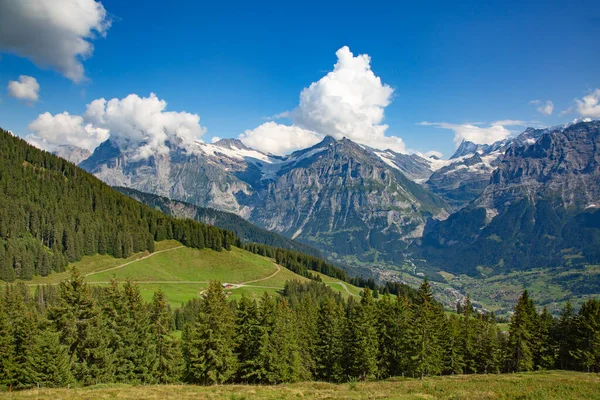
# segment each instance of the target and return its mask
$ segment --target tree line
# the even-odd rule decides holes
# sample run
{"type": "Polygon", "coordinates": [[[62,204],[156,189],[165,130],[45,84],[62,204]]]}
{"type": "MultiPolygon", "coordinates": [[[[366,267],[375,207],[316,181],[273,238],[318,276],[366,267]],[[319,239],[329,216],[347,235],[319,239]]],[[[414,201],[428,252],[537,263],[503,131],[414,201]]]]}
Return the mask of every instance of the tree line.
{"type": "Polygon", "coordinates": [[[70,278],[55,286],[37,286],[34,296],[24,284],[7,285],[0,295],[0,383],[6,390],[36,386],[59,387],[105,383],[159,384],[182,382],[202,385],[232,383],[271,384],[310,380],[337,382],[370,379],[383,379],[394,376],[417,377],[456,374],[495,373],[559,368],[600,372],[600,300],[588,300],[577,313],[568,304],[559,318],[552,317],[545,309],[539,313],[527,292],[522,294],[512,316],[509,332],[501,332],[493,315],[475,312],[468,298],[462,307],[462,314],[447,314],[433,298],[429,282],[425,280],[413,297],[384,294],[375,299],[368,287],[359,298],[344,298],[320,282],[287,281],[281,296],[265,294],[257,301],[244,296],[239,301],[229,301],[220,283],[213,281],[201,296],[172,312],[163,291],[156,292],[151,303],[142,301],[139,287],[131,282],[113,282],[106,287],[89,286],[75,269],[70,278]],[[175,339],[174,330],[182,330],[182,339],[175,339]]]}

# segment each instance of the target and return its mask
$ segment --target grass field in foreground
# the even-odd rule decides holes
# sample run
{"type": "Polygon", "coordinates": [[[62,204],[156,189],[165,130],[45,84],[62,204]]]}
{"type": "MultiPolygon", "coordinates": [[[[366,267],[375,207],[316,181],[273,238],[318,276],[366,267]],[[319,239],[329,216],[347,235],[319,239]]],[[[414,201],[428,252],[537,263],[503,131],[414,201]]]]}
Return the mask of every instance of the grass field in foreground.
{"type": "Polygon", "coordinates": [[[227,385],[206,387],[183,385],[157,386],[101,385],[86,388],[68,389],[38,389],[12,393],[4,393],[3,399],[65,399],[176,399],[180,400],[195,399],[315,399],[461,399],[469,400],[502,399],[528,399],[535,400],[559,399],[563,400],[580,399],[598,399],[600,394],[600,375],[557,371],[520,374],[452,376],[428,378],[422,381],[415,379],[393,379],[381,382],[334,384],[312,382],[272,386],[259,386],[227,385]]]}
{"type": "MultiPolygon", "coordinates": [[[[143,298],[150,302],[154,293],[160,289],[165,292],[170,304],[177,307],[189,300],[198,296],[208,285],[211,280],[234,284],[234,287],[227,289],[231,299],[239,299],[243,293],[253,298],[259,298],[265,291],[273,294],[281,291],[288,280],[309,281],[307,279],[275,264],[273,260],[259,256],[235,247],[230,251],[217,252],[209,249],[198,250],[184,247],[178,241],[165,241],[156,243],[156,253],[141,252],[126,259],[116,259],[107,255],[86,256],[80,261],[68,267],[76,267],[85,275],[88,282],[97,285],[106,285],[110,280],[115,278],[122,282],[126,279],[130,279],[139,285],[143,298]]],[[[341,292],[343,296],[358,295],[361,289],[348,284],[341,285],[338,280],[322,275],[323,280],[334,290],[341,292]]],[[[25,282],[33,288],[36,284],[56,284],[69,276],[69,272],[51,274],[47,277],[35,277],[33,281],[25,282]]]]}

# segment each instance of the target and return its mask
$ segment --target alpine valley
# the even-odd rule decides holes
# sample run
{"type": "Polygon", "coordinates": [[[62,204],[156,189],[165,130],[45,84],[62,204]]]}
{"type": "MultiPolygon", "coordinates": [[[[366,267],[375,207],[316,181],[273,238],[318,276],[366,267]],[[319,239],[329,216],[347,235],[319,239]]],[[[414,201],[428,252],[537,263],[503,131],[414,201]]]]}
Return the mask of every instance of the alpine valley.
{"type": "MultiPolygon", "coordinates": [[[[212,144],[167,142],[168,151],[145,157],[108,139],[79,165],[111,186],[131,189],[126,194],[172,215],[192,217],[199,212],[188,207],[208,208],[232,213],[267,231],[278,233],[308,248],[315,248],[331,261],[366,276],[418,285],[425,274],[435,281],[434,288],[440,299],[450,306],[470,293],[479,306],[502,314],[512,308],[523,288],[530,289],[541,304],[555,312],[568,298],[577,304],[591,296],[600,294],[600,208],[600,122],[587,120],[545,129],[529,128],[519,135],[490,145],[478,145],[464,140],[449,160],[371,148],[346,139],[337,140],[327,136],[318,144],[283,157],[256,151],[236,139],[224,139],[212,144]]],[[[58,154],[77,162],[84,156],[71,147],[58,154]]]]}

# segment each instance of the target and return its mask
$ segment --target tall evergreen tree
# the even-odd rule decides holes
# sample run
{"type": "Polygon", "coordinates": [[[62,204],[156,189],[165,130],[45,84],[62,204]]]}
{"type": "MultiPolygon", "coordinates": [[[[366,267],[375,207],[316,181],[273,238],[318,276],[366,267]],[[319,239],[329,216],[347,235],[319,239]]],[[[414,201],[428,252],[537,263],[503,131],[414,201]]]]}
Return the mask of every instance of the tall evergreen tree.
{"type": "Polygon", "coordinates": [[[205,384],[220,384],[229,381],[236,372],[237,360],[233,352],[235,335],[234,316],[232,309],[228,305],[226,296],[220,282],[211,282],[203,298],[201,310],[198,320],[194,325],[186,327],[185,342],[185,355],[187,363],[187,378],[189,382],[205,384]]]}
{"type": "Polygon", "coordinates": [[[342,306],[332,298],[327,298],[322,300],[319,306],[317,321],[317,326],[318,334],[316,340],[316,350],[315,354],[316,368],[316,378],[320,380],[337,382],[343,380],[343,348],[344,318],[342,306]]]}
{"type": "Polygon", "coordinates": [[[59,338],[59,334],[48,327],[42,330],[36,336],[31,346],[27,349],[24,370],[26,379],[30,385],[38,385],[41,387],[64,387],[75,382],[71,370],[70,358],[68,352],[68,348],[60,343],[59,338]]]}
{"type": "Polygon", "coordinates": [[[257,305],[255,301],[250,299],[243,294],[238,306],[236,320],[236,339],[235,344],[239,362],[239,368],[237,372],[237,379],[242,382],[256,383],[258,381],[253,379],[255,376],[255,371],[260,367],[257,365],[259,353],[261,346],[262,332],[262,328],[259,321],[259,314],[257,305]]]}
{"type": "Polygon", "coordinates": [[[49,310],[49,318],[54,324],[55,329],[59,332],[60,343],[68,347],[74,377],[83,384],[105,383],[113,381],[114,369],[114,355],[109,347],[108,330],[100,310],[92,296],[90,288],[79,271],[74,268],[69,279],[60,283],[60,295],[58,304],[49,310]]]}
{"type": "Polygon", "coordinates": [[[533,302],[529,296],[528,291],[524,291],[518,300],[510,325],[510,333],[508,347],[508,357],[511,369],[518,372],[533,370],[534,366],[535,346],[535,341],[537,313],[533,302]]]}
{"type": "Polygon", "coordinates": [[[375,305],[371,290],[365,287],[360,303],[351,309],[348,316],[348,320],[346,350],[348,375],[352,377],[364,380],[377,376],[377,363],[379,346],[376,325],[375,305]]]}
{"type": "Polygon", "coordinates": [[[590,299],[582,304],[578,314],[577,323],[578,333],[576,341],[577,349],[573,353],[581,369],[588,372],[600,372],[600,300],[596,299],[590,299]]]}
{"type": "Polygon", "coordinates": [[[157,382],[163,384],[177,382],[181,377],[183,362],[181,351],[179,344],[171,334],[172,330],[172,316],[164,291],[160,290],[154,294],[151,309],[150,321],[152,328],[152,333],[156,351],[155,364],[152,372],[157,382]]]}
{"type": "Polygon", "coordinates": [[[415,371],[422,380],[424,376],[440,374],[443,368],[443,353],[440,338],[441,324],[443,320],[443,311],[439,305],[435,303],[428,279],[426,278],[419,289],[414,303],[412,341],[414,347],[412,359],[415,365],[415,371]]]}

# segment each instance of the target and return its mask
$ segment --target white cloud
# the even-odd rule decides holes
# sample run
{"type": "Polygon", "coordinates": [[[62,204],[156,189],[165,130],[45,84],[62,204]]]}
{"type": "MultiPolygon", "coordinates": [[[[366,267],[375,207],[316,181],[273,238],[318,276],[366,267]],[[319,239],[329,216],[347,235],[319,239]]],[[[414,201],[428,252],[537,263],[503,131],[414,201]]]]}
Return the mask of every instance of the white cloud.
{"type": "Polygon", "coordinates": [[[552,114],[554,110],[554,105],[552,101],[550,100],[545,101],[537,100],[533,100],[528,103],[535,106],[537,105],[536,110],[542,114],[546,116],[548,116],[552,114]]]}
{"type": "Polygon", "coordinates": [[[105,9],[100,2],[93,0],[0,0],[0,49],[28,58],[38,66],[53,68],[74,82],[80,82],[85,76],[82,61],[91,56],[93,52],[93,46],[91,41],[99,35],[104,36],[111,25],[105,9]]]}
{"type": "Polygon", "coordinates": [[[299,105],[294,111],[279,114],[274,117],[290,117],[293,123],[292,127],[273,123],[264,124],[252,131],[246,131],[240,138],[249,146],[255,145],[257,149],[280,154],[285,149],[289,151],[301,148],[302,143],[313,141],[315,137],[330,135],[337,139],[345,137],[359,143],[382,149],[390,149],[400,152],[406,152],[405,145],[400,137],[384,136],[388,126],[383,123],[385,107],[389,105],[394,91],[389,85],[383,84],[380,78],[375,75],[371,69],[369,55],[354,55],[346,45],[336,51],[337,61],[332,71],[318,81],[313,83],[301,92],[299,105]],[[266,145],[260,139],[259,134],[267,135],[270,144],[266,145]],[[276,138],[286,144],[278,148],[273,141],[276,138]],[[305,140],[294,144],[293,138],[301,138],[305,140]],[[252,135],[253,139],[252,143],[248,140],[252,135]],[[290,134],[292,138],[285,137],[290,134]]]}
{"type": "Polygon", "coordinates": [[[561,117],[572,113],[574,109],[574,107],[572,106],[564,110],[560,111],[559,116],[561,116],[561,117]]]}
{"type": "Polygon", "coordinates": [[[169,151],[168,142],[172,145],[188,148],[205,133],[206,129],[200,126],[200,117],[196,114],[181,112],[166,111],[167,102],[160,99],[152,92],[149,97],[140,97],[136,94],[131,94],[122,99],[114,98],[108,101],[102,98],[93,101],[88,105],[84,117],[94,125],[110,130],[111,140],[115,141],[121,149],[134,151],[136,157],[145,158],[157,153],[165,154],[169,151]]]}
{"type": "Polygon", "coordinates": [[[424,126],[432,126],[438,128],[453,130],[455,135],[454,140],[457,146],[464,140],[479,144],[491,144],[497,141],[505,139],[513,133],[505,126],[521,126],[525,125],[525,121],[513,120],[502,120],[491,123],[488,127],[477,126],[482,124],[471,123],[459,124],[455,124],[444,122],[429,122],[425,121],[418,124],[424,126]]]}
{"type": "Polygon", "coordinates": [[[211,142],[212,143],[214,144],[215,143],[221,140],[221,138],[217,136],[213,136],[215,137],[212,137],[211,142]]]}
{"type": "Polygon", "coordinates": [[[275,123],[271,121],[263,124],[254,129],[245,131],[239,138],[248,146],[261,151],[277,155],[285,155],[295,150],[309,147],[317,143],[323,139],[323,135],[295,126],[289,126],[275,123]]]}
{"type": "Polygon", "coordinates": [[[11,96],[20,100],[24,100],[32,102],[35,102],[39,100],[39,95],[40,85],[34,77],[24,75],[20,75],[18,81],[9,81],[8,86],[8,94],[11,96]]]}
{"type": "Polygon", "coordinates": [[[435,157],[442,159],[444,154],[438,151],[432,150],[423,154],[423,156],[428,158],[435,157]]]}
{"type": "Polygon", "coordinates": [[[67,144],[72,145],[92,151],[102,142],[108,139],[110,132],[106,129],[95,127],[91,123],[86,123],[81,116],[71,115],[67,112],[53,115],[47,112],[38,116],[34,121],[29,124],[28,128],[35,133],[26,137],[29,142],[43,149],[50,151],[54,150],[57,146],[67,144]]]}
{"type": "Polygon", "coordinates": [[[136,94],[131,94],[124,98],[107,100],[103,98],[95,100],[88,104],[84,116],[72,115],[66,112],[52,116],[49,112],[42,114],[28,126],[35,134],[27,138],[30,142],[47,149],[63,144],[72,144],[93,151],[96,146],[110,137],[122,150],[128,151],[133,158],[146,158],[155,154],[166,154],[169,150],[169,144],[187,149],[206,132],[205,128],[200,126],[200,117],[194,113],[166,111],[167,103],[151,93],[149,97],[140,97],[136,94]]]}
{"type": "Polygon", "coordinates": [[[596,118],[600,118],[600,89],[597,89],[585,96],[581,99],[575,99],[577,112],[583,117],[596,118]]]}

